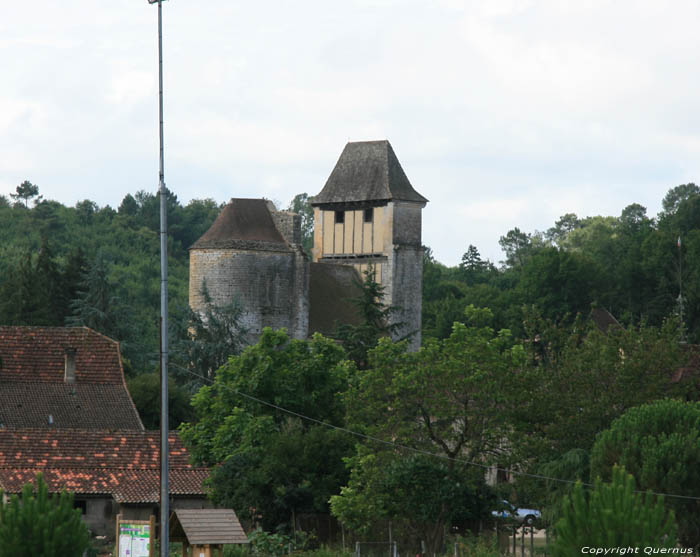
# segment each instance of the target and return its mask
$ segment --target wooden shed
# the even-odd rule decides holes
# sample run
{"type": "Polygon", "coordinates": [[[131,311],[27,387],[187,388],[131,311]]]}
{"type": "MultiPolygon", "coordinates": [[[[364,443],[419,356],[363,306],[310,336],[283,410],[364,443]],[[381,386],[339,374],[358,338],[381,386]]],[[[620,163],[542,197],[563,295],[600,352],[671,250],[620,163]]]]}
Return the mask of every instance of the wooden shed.
{"type": "Polygon", "coordinates": [[[170,541],[183,544],[183,557],[223,557],[223,544],[242,544],[250,543],[234,511],[230,509],[177,509],[172,513],[170,523],[170,541]]]}

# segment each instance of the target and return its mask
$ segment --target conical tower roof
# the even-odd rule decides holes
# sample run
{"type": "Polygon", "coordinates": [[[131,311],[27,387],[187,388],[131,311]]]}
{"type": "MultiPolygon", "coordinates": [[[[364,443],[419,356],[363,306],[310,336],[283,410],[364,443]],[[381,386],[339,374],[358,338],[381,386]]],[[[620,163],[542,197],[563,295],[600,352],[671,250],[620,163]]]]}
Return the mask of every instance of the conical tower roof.
{"type": "Polygon", "coordinates": [[[275,225],[265,199],[256,199],[234,198],[224,208],[207,232],[194,243],[190,249],[237,248],[243,249],[269,246],[279,248],[287,247],[287,244],[275,225]]]}
{"type": "Polygon", "coordinates": [[[346,145],[323,189],[312,201],[312,205],[398,200],[426,203],[427,199],[415,191],[403,170],[388,140],[378,141],[351,142],[346,145]]]}

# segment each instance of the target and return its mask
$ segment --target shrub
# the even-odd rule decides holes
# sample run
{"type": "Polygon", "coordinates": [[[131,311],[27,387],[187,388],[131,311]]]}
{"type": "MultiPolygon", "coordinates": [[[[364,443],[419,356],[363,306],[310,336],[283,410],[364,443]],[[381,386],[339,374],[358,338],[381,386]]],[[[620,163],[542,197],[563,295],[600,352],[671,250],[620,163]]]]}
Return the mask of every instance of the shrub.
{"type": "Polygon", "coordinates": [[[676,530],[674,513],[665,509],[662,497],[656,497],[649,493],[645,495],[635,492],[635,478],[617,465],[613,470],[611,483],[603,483],[600,479],[596,480],[594,489],[587,498],[582,483],[577,483],[570,497],[564,497],[563,515],[556,525],[556,538],[553,548],[553,556],[569,557],[580,553],[584,546],[609,548],[634,546],[638,547],[673,548],[676,542],[676,530]]]}
{"type": "Polygon", "coordinates": [[[13,495],[8,503],[2,503],[2,495],[0,491],[0,557],[80,557],[89,545],[89,532],[81,517],[81,510],[73,508],[73,496],[65,491],[49,496],[47,486],[40,473],[36,479],[36,488],[30,483],[24,485],[21,502],[17,495],[13,495]]]}

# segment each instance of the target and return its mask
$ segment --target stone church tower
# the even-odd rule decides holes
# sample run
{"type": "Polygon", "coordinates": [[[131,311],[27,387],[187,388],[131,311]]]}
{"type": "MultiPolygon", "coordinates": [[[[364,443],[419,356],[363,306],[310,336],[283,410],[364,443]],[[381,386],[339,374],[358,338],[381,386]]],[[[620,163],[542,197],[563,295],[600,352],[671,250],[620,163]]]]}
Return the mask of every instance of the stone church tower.
{"type": "Polygon", "coordinates": [[[353,265],[361,274],[371,266],[376,274],[376,280],[385,287],[385,303],[398,308],[392,320],[403,325],[397,336],[411,335],[411,349],[420,348],[421,338],[422,260],[423,251],[421,237],[422,210],[428,200],[413,189],[388,140],[363,142],[352,142],[347,144],[321,192],[312,201],[315,222],[313,262],[353,265]]]}
{"type": "Polygon", "coordinates": [[[263,199],[232,199],[209,229],[190,249],[189,304],[194,311],[204,312],[206,306],[205,291],[215,306],[225,306],[237,300],[243,309],[242,322],[249,332],[248,342],[256,343],[264,327],[286,328],[291,338],[302,339],[317,331],[327,335],[332,334],[339,323],[360,323],[352,298],[359,296],[356,283],[370,266],[376,271],[376,278],[385,288],[385,303],[398,308],[393,319],[402,326],[396,337],[411,335],[410,345],[413,350],[420,348],[422,276],[421,211],[428,201],[413,189],[388,141],[348,143],[321,192],[312,201],[315,223],[313,261],[309,261],[301,246],[300,218],[297,214],[276,210],[272,203],[263,199]]]}

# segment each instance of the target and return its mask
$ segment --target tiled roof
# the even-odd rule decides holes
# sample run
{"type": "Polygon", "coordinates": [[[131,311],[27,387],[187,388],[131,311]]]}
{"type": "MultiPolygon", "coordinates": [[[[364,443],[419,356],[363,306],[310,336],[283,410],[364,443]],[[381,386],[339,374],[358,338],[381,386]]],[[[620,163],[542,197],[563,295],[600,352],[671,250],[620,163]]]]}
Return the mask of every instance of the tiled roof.
{"type": "Polygon", "coordinates": [[[32,427],[118,429],[144,429],[135,407],[126,387],[119,347],[119,343],[86,327],[18,327],[0,326],[0,426],[23,428],[32,427]],[[66,352],[74,352],[75,366],[75,383],[65,383],[66,352]]]}
{"type": "Polygon", "coordinates": [[[64,377],[66,349],[75,349],[76,371],[76,383],[123,384],[123,373],[118,343],[86,327],[20,327],[0,326],[0,382],[8,381],[45,382],[63,382],[64,377]]]}
{"type": "MultiPolygon", "coordinates": [[[[65,429],[59,430],[33,429],[11,430],[0,430],[0,487],[8,492],[19,492],[26,481],[31,481],[41,471],[51,491],[67,490],[82,494],[111,494],[118,502],[156,502],[159,498],[159,432],[75,430],[65,429]]],[[[170,493],[174,495],[204,495],[202,483],[208,476],[208,469],[193,467],[189,462],[189,455],[176,432],[171,432],[169,438],[170,493]]]]}
{"type": "Polygon", "coordinates": [[[339,203],[355,203],[400,200],[425,204],[428,200],[414,189],[403,170],[388,140],[375,141],[351,142],[346,145],[324,187],[321,192],[312,199],[311,204],[315,206],[339,203]]]}
{"type": "Polygon", "coordinates": [[[48,428],[121,429],[143,430],[143,426],[124,385],[103,384],[65,384],[14,382],[0,383],[0,426],[11,428],[48,428]],[[51,415],[52,424],[48,423],[51,415]]]}
{"type": "Polygon", "coordinates": [[[225,249],[229,248],[244,249],[264,249],[289,250],[286,242],[277,228],[270,213],[267,203],[264,199],[233,198],[224,208],[207,232],[194,243],[190,249],[225,249]]]}

